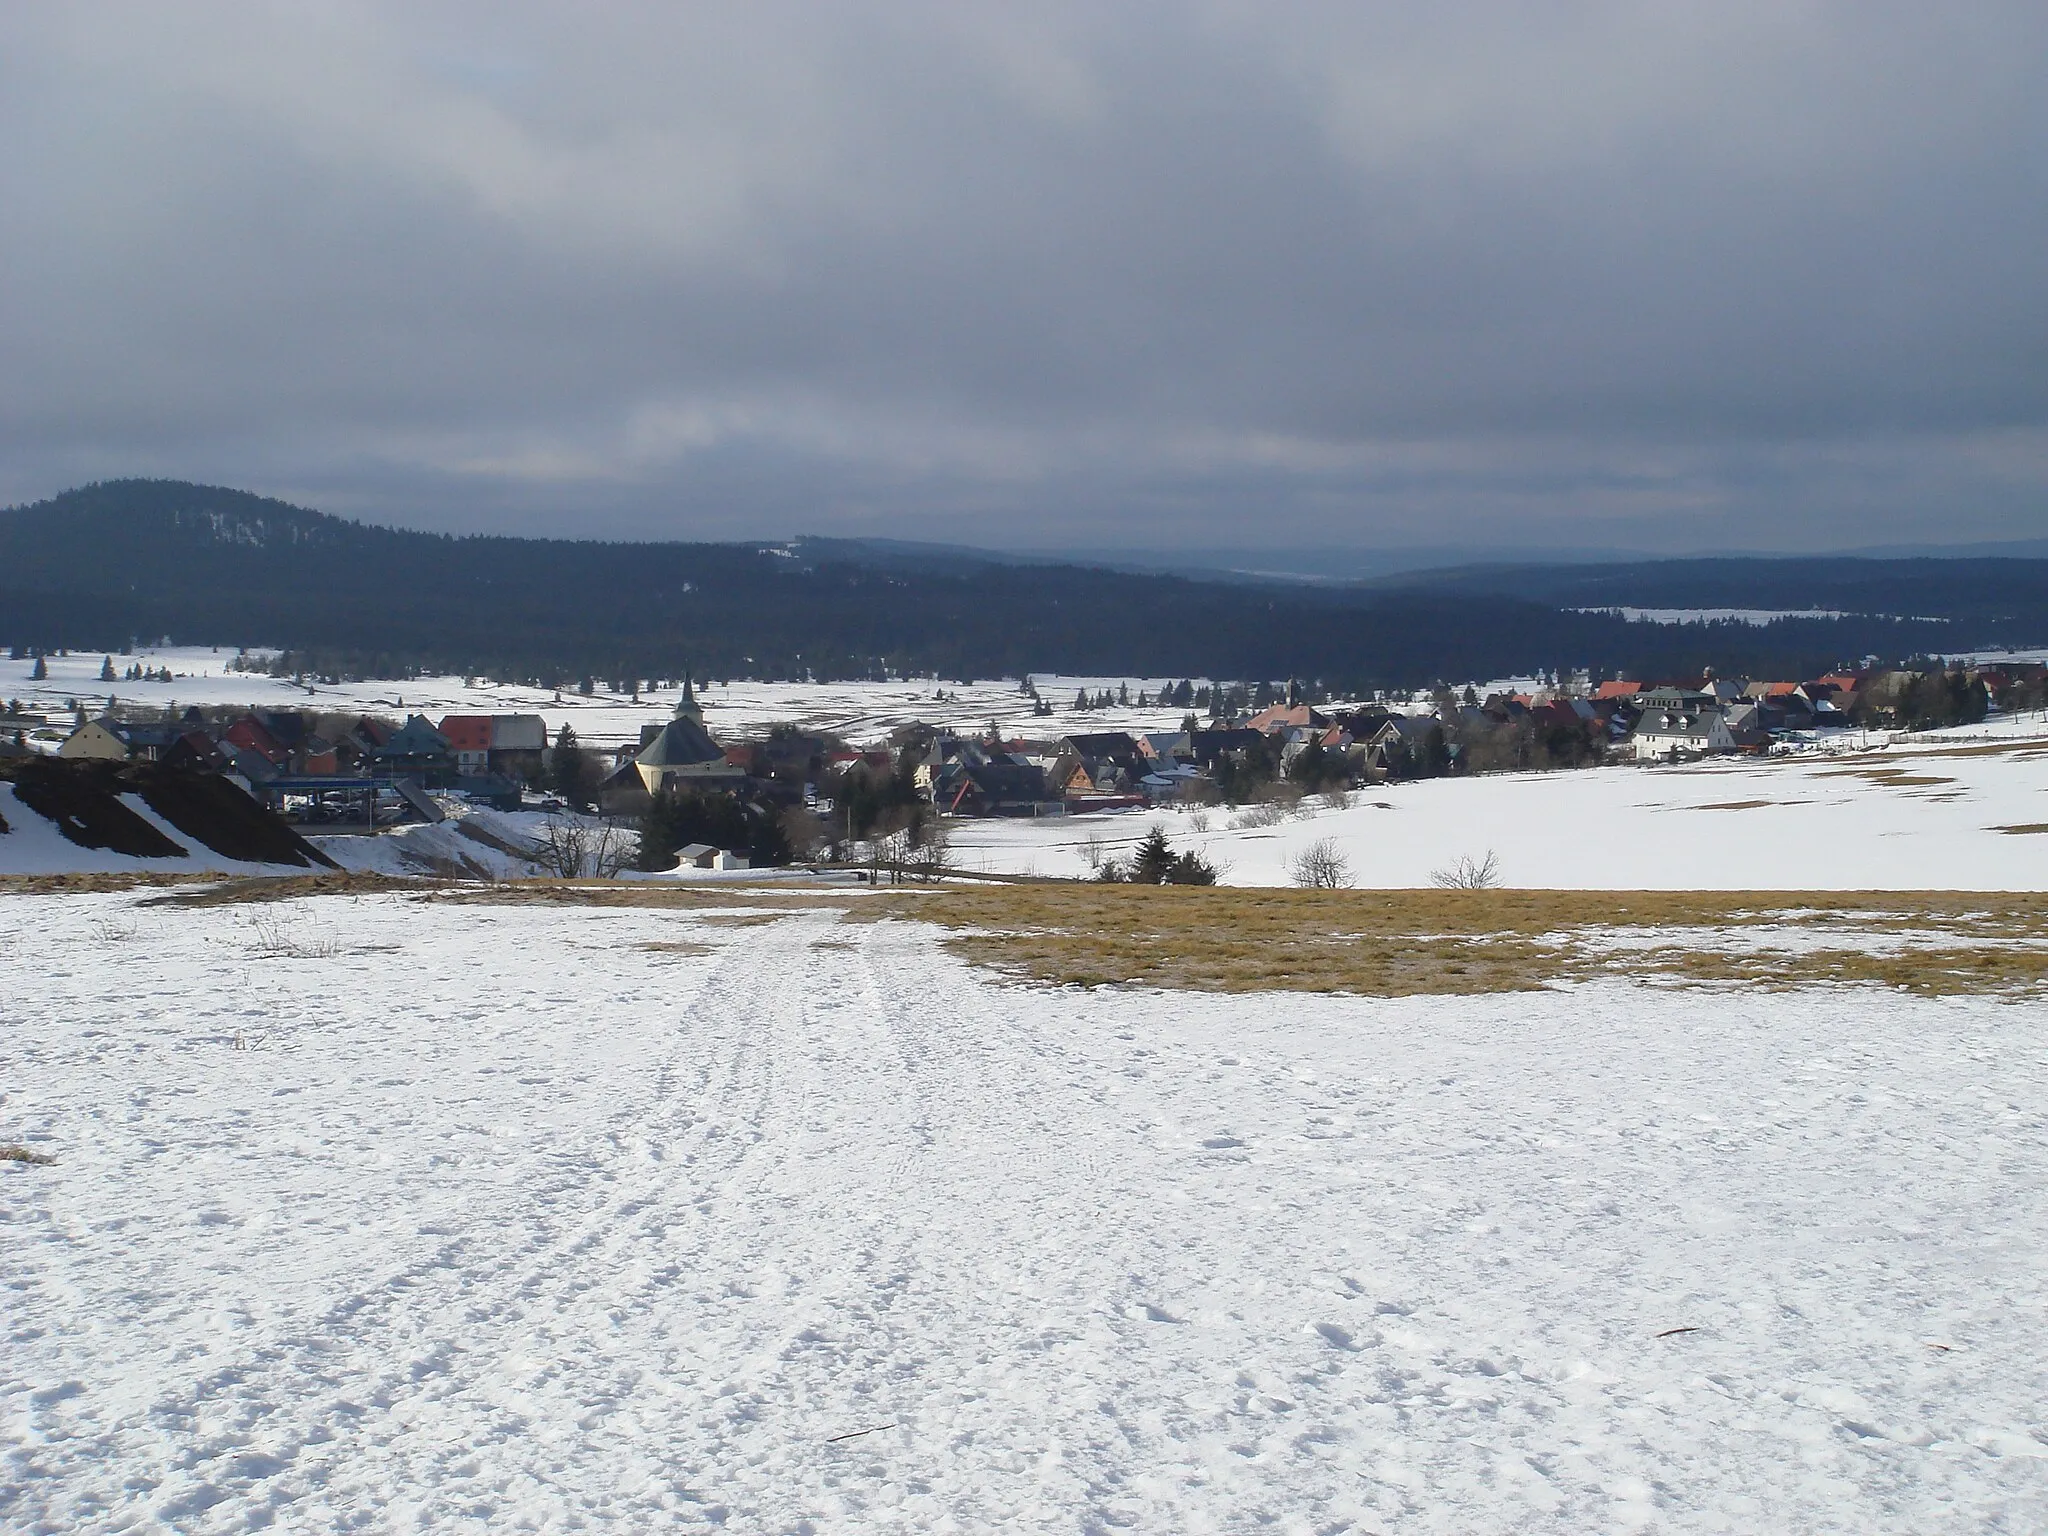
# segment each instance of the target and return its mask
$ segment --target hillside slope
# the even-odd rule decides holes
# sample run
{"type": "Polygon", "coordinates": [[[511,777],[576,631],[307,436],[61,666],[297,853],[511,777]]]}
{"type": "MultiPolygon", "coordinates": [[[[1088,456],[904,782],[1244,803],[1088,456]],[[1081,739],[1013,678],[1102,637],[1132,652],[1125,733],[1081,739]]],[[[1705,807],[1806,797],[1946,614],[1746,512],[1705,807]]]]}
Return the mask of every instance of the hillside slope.
{"type": "MultiPolygon", "coordinates": [[[[423,668],[557,683],[581,677],[673,677],[686,663],[709,675],[825,679],[927,671],[951,678],[1037,671],[1323,679],[1341,687],[1407,686],[1565,666],[1652,673],[1720,670],[1791,676],[1866,654],[1890,655],[2048,640],[2048,562],[2009,562],[2016,600],[1944,614],[1931,600],[1888,602],[1878,615],[1672,630],[1567,609],[1584,592],[1506,571],[1475,581],[1454,573],[1368,589],[1244,583],[908,552],[866,553],[858,544],[632,544],[438,535],[366,526],[239,491],[167,481],[115,481],[0,512],[0,643],[113,650],[139,637],[290,647],[314,670],[399,677],[423,668]]],[[[1600,601],[1640,602],[1642,567],[1600,601]]]]}

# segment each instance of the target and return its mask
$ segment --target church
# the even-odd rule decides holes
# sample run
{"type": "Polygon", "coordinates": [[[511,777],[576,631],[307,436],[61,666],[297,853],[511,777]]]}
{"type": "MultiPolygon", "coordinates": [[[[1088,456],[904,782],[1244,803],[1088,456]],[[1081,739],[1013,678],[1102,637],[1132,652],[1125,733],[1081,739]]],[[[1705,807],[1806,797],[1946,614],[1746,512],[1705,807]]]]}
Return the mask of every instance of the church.
{"type": "Polygon", "coordinates": [[[666,790],[719,790],[736,788],[746,781],[746,769],[727,761],[725,751],[710,737],[703,723],[703,711],[696,698],[691,679],[686,675],[674,715],[642,748],[633,762],[648,794],[657,796],[666,790]]]}

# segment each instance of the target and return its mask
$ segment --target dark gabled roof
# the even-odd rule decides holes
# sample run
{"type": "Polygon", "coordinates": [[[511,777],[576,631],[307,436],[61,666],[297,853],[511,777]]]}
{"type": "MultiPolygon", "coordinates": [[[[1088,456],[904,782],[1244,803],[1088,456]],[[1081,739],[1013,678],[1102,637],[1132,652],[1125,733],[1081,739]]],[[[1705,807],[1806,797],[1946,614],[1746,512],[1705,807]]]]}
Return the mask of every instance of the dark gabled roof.
{"type": "Polygon", "coordinates": [[[1130,733],[1118,731],[1071,734],[1061,737],[1060,744],[1085,757],[1103,757],[1115,759],[1131,759],[1140,755],[1137,741],[1130,733]]]}
{"type": "Polygon", "coordinates": [[[311,727],[305,714],[295,711],[261,711],[256,714],[258,719],[278,742],[288,747],[295,747],[311,727]]]}
{"type": "Polygon", "coordinates": [[[105,727],[132,750],[147,748],[161,749],[169,746],[183,733],[174,727],[109,720],[104,720],[105,727]]]}
{"type": "Polygon", "coordinates": [[[445,755],[449,750],[449,741],[422,715],[414,714],[375,754],[384,757],[433,756],[445,755]]]}
{"type": "Polygon", "coordinates": [[[992,798],[1037,800],[1045,798],[1045,775],[1038,766],[1005,762],[990,762],[968,768],[965,772],[984,793],[992,798]]]}
{"type": "Polygon", "coordinates": [[[678,714],[667,723],[647,746],[635,758],[636,765],[654,768],[677,768],[725,761],[726,753],[711,738],[697,719],[689,715],[678,714]]]}

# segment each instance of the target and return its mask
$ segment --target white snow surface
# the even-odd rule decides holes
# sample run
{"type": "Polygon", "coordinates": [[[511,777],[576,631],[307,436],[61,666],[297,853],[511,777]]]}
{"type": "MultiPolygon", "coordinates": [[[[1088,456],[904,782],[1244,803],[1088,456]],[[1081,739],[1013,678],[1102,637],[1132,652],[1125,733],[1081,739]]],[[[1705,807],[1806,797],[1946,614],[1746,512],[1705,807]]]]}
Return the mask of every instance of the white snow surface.
{"type": "Polygon", "coordinates": [[[1157,823],[1178,849],[1196,849],[1221,868],[1224,885],[1288,885],[1291,863],[1311,842],[1334,839],[1360,887],[1416,888],[1461,858],[1498,854],[1503,885],[1533,888],[1835,890],[1880,889],[2037,890],[2048,886],[2048,833],[2014,833],[2001,827],[2048,827],[2048,742],[2038,718],[1994,722],[1983,730],[1869,750],[1782,758],[1705,760],[1695,764],[1475,776],[1394,784],[1353,791],[1342,811],[1305,800],[1298,816],[1271,826],[1231,826],[1242,817],[1221,806],[1204,811],[1142,810],[1031,821],[989,820],[953,824],[957,863],[969,871],[1086,877],[1089,854],[1123,855],[1157,823]]]}
{"type": "Polygon", "coordinates": [[[1847,611],[1818,609],[1798,610],[1725,607],[1689,608],[1662,608],[1625,606],[1582,607],[1571,611],[1586,613],[1611,614],[1632,622],[1671,625],[1737,622],[1754,626],[1764,626],[1781,619],[1834,619],[1852,616],[1847,611]]]}
{"type": "Polygon", "coordinates": [[[0,1526],[11,1531],[1145,1531],[1149,1532],[2036,1531],[2048,1524],[2048,1057],[2041,1007],[1836,990],[1745,997],[1607,983],[1526,996],[1392,1000],[1035,989],[993,982],[944,953],[929,928],[808,913],[744,930],[673,911],[464,906],[377,897],[179,911],[116,895],[11,898],[0,1136],[57,1156],[54,1166],[0,1163],[7,1349],[0,1357],[0,1526]]]}
{"type": "MultiPolygon", "coordinates": [[[[88,711],[101,710],[110,694],[123,703],[159,707],[172,703],[401,716],[417,712],[437,721],[446,714],[539,713],[553,732],[568,724],[586,746],[638,742],[643,727],[671,717],[681,688],[643,692],[640,701],[602,691],[589,698],[459,676],[294,685],[290,680],[227,670],[236,649],[182,646],[142,649],[115,660],[117,672],[133,662],[173,671],[172,682],[100,682],[100,655],[47,657],[48,679],[32,681],[33,661],[0,661],[0,699],[18,698],[30,709],[61,717],[65,700],[78,699],[88,711]]],[[[1185,709],[1126,706],[1077,713],[1070,708],[1078,690],[1153,694],[1182,679],[1034,675],[1033,682],[1055,714],[1036,717],[1018,679],[828,683],[698,682],[708,730],[722,742],[759,737],[777,722],[833,731],[859,746],[881,743],[898,726],[918,722],[979,733],[993,720],[1005,733],[1038,738],[1082,730],[1168,731],[1179,728],[1185,709]]]]}

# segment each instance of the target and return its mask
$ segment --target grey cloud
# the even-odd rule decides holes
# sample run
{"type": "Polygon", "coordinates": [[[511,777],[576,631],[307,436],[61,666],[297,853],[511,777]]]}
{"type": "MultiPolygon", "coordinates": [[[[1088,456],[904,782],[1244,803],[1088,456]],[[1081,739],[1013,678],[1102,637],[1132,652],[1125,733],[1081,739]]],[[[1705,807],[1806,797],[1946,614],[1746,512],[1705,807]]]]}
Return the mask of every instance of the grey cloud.
{"type": "Polygon", "coordinates": [[[1,494],[13,500],[119,472],[202,476],[423,526],[717,537],[859,531],[1002,544],[1531,542],[1812,546],[2038,534],[2048,487],[2047,112],[2034,78],[2048,26],[2038,6],[1982,4],[1955,16],[1927,6],[964,7],[518,8],[19,7],[0,22],[1,494]]]}

